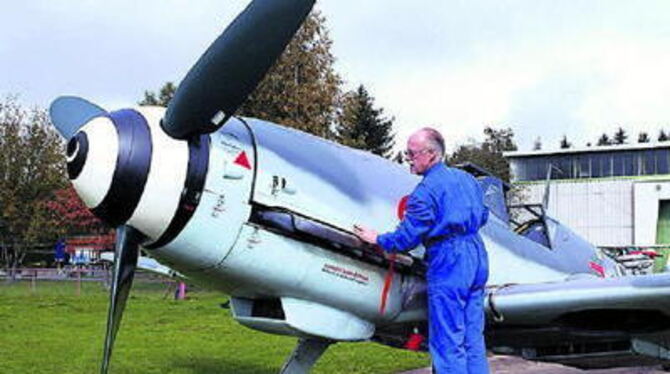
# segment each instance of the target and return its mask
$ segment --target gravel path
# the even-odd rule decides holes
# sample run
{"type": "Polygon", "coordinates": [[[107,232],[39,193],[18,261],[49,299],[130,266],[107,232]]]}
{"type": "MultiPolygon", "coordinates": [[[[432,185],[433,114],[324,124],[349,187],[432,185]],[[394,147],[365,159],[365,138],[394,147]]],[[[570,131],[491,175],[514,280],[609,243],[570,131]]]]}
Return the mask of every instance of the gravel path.
{"type": "MultiPolygon", "coordinates": [[[[489,359],[491,374],[573,374],[577,373],[600,374],[668,374],[666,372],[657,367],[604,369],[600,370],[581,370],[556,364],[530,362],[517,357],[497,355],[489,359]]],[[[430,368],[425,368],[402,373],[400,374],[431,374],[430,368]]]]}

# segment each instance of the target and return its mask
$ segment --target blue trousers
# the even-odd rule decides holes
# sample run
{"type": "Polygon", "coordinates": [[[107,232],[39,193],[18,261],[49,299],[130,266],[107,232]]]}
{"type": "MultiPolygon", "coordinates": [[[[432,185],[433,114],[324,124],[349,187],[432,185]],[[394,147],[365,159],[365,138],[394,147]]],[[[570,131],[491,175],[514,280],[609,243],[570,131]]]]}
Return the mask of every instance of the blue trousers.
{"type": "Polygon", "coordinates": [[[431,249],[431,260],[428,277],[429,335],[429,347],[434,367],[439,374],[480,374],[489,373],[485,343],[483,334],[485,321],[483,303],[485,285],[488,278],[488,258],[481,240],[469,240],[462,243],[452,243],[431,249]]]}

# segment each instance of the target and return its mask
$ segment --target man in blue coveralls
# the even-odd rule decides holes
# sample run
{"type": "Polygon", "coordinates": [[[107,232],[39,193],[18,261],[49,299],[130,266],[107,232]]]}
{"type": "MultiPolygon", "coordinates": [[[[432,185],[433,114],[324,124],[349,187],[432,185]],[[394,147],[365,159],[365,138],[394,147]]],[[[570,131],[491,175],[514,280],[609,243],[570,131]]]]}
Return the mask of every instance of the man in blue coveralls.
{"type": "Polygon", "coordinates": [[[424,176],[410,196],[404,217],[395,231],[379,235],[371,229],[356,225],[353,230],[363,241],[378,245],[387,252],[408,251],[423,242],[426,249],[429,332],[429,346],[434,366],[439,374],[454,373],[472,374],[489,373],[483,334],[484,326],[483,298],[485,285],[488,278],[488,257],[478,229],[487,222],[488,210],[483,203],[483,193],[477,181],[469,174],[458,169],[448,167],[443,163],[444,151],[444,141],[439,132],[431,128],[424,128],[413,134],[408,140],[406,154],[412,173],[424,176]]]}

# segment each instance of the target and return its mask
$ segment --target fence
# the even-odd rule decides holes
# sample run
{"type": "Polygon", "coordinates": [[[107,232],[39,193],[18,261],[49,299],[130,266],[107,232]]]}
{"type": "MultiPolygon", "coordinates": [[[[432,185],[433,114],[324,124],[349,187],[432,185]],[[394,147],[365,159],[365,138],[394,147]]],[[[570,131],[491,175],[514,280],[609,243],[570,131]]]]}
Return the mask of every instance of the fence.
{"type": "MultiPolygon", "coordinates": [[[[73,267],[55,268],[19,268],[11,274],[4,272],[0,270],[0,282],[8,283],[17,281],[26,282],[30,282],[31,291],[36,291],[38,285],[38,281],[54,281],[73,282],[78,296],[81,292],[81,284],[85,282],[99,282],[106,286],[110,286],[112,277],[112,267],[102,266],[79,267],[71,266],[73,267]]],[[[164,284],[169,289],[173,289],[177,286],[174,280],[151,273],[139,270],[135,273],[134,282],[164,284]]]]}

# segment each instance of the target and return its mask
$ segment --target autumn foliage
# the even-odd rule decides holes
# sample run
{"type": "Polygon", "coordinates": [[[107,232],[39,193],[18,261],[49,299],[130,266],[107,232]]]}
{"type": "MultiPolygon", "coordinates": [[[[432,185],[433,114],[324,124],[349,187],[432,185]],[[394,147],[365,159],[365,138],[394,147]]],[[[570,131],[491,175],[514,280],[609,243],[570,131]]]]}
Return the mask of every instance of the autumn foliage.
{"type": "Polygon", "coordinates": [[[72,235],[93,234],[107,234],[111,229],[100,220],[94,216],[81,200],[72,186],[55,191],[53,199],[45,202],[46,206],[51,212],[54,219],[67,230],[66,234],[72,235]]]}

